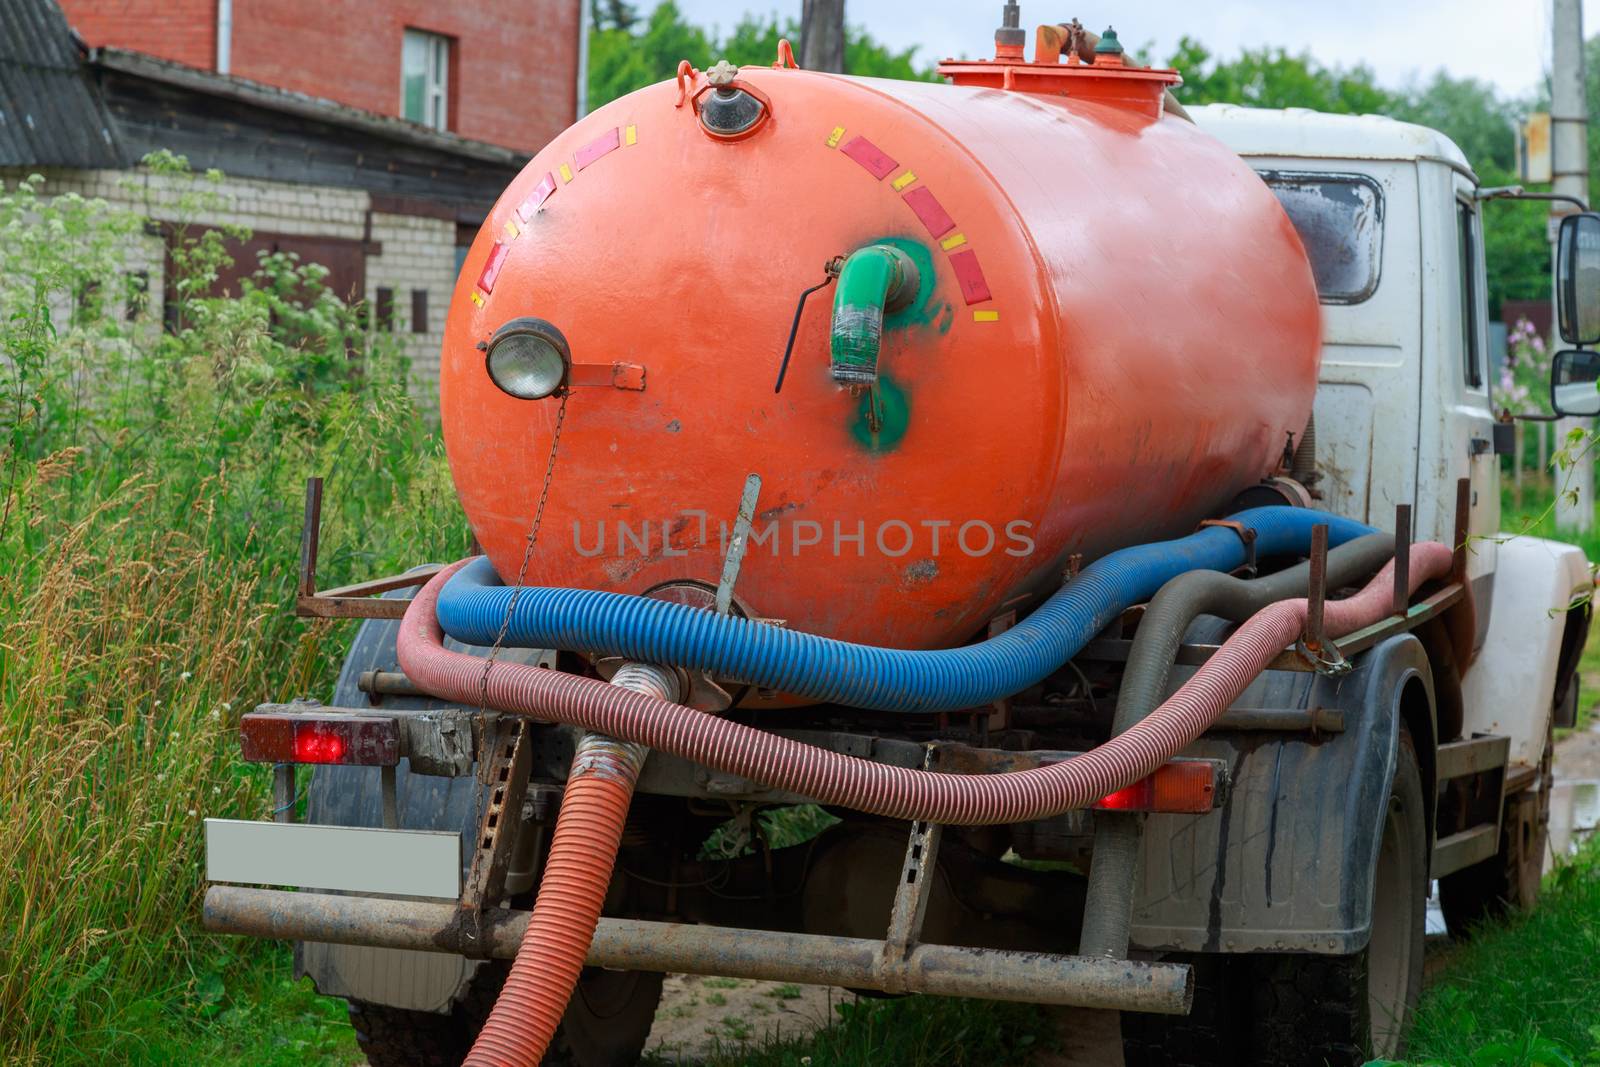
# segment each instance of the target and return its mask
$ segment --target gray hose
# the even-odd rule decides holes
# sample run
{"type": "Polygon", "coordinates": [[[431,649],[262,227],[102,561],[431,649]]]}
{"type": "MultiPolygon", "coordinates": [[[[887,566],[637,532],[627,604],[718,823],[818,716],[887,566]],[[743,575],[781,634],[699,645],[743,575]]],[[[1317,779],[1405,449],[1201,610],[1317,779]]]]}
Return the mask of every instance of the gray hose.
{"type": "MultiPolygon", "coordinates": [[[[1140,622],[1123,676],[1112,731],[1120,734],[1143,719],[1161,703],[1180,644],[1193,621],[1200,615],[1213,615],[1240,623],[1271,603],[1308,594],[1309,561],[1295,566],[1262,578],[1247,581],[1214,571],[1191,571],[1168,581],[1150,602],[1140,622]]],[[[1127,956],[1131,926],[1132,898],[1143,820],[1142,814],[1095,812],[1095,837],[1079,951],[1080,955],[1122,958],[1127,956]]],[[[1334,589],[1355,583],[1378,571],[1393,556],[1393,535],[1373,532],[1330,551],[1327,560],[1327,588],[1334,589]]]]}

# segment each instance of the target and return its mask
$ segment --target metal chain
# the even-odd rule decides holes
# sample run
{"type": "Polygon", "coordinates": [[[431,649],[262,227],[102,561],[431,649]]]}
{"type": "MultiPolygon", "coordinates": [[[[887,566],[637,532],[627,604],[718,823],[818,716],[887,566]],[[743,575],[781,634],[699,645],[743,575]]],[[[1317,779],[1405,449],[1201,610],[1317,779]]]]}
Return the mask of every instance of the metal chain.
{"type": "Polygon", "coordinates": [[[485,666],[480,682],[480,705],[487,707],[487,688],[490,671],[502,648],[517,601],[524,586],[525,575],[536,544],[551,486],[570,392],[562,392],[540,495],[526,540],[524,553],[513,590],[489,656],[485,659],[485,666]]]}

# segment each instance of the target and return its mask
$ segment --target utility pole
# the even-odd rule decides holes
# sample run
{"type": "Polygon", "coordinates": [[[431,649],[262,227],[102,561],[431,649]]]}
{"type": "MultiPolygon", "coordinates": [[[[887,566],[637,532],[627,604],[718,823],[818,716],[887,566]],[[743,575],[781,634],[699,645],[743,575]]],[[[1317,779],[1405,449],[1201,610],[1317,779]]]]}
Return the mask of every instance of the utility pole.
{"type": "MultiPolygon", "coordinates": [[[[1553,192],[1588,199],[1588,183],[1586,82],[1584,66],[1584,42],[1580,0],[1553,0],[1553,28],[1551,132],[1553,192]]],[[[1585,533],[1594,525],[1595,513],[1593,458],[1587,440],[1574,450],[1582,453],[1569,471],[1555,473],[1557,496],[1555,519],[1559,528],[1585,533]],[[1576,499],[1569,499],[1567,493],[1576,489],[1576,499]]],[[[1591,419],[1568,418],[1558,422],[1559,447],[1573,428],[1593,433],[1591,419]]],[[[1578,210],[1574,205],[1552,200],[1550,235],[1553,243],[1561,216],[1578,210]]]]}
{"type": "Polygon", "coordinates": [[[799,66],[808,70],[844,73],[845,40],[844,19],[844,0],[803,0],[801,23],[799,66]]]}

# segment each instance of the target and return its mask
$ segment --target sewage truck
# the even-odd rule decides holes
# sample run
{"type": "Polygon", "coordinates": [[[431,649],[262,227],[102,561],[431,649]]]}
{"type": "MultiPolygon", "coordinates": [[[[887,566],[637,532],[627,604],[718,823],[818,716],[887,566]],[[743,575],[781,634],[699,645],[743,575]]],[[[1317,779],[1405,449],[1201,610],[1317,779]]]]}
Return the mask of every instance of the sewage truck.
{"type": "MultiPolygon", "coordinates": [[[[441,358],[440,415],[451,471],[476,547],[473,557],[330,591],[316,585],[320,481],[309,483],[297,610],[306,617],[361,620],[331,700],[263,704],[240,722],[244,758],[274,765],[273,821],[207,821],[207,929],[295,941],[297,966],[326,995],[343,997],[372,1064],[626,1064],[639,1058],[668,972],[819,983],[885,995],[954,995],[1118,1011],[1128,1064],[1345,1064],[1398,1053],[1421,986],[1425,901],[1434,882],[1451,931],[1535,900],[1544,856],[1552,725],[1573,720],[1592,574],[1577,548],[1500,531],[1498,466],[1512,427],[1492,396],[1482,237],[1490,191],[1444,135],[1390,119],[1176,104],[1179,72],[1136,66],[1114,36],[1053,23],[1027,34],[1007,3],[991,59],[941,63],[945,84],[882,81],[797,70],[786,44],[771,66],[695,66],[597,109],[540,150],[491,211],[461,269],[441,358]]],[[[1552,396],[1568,414],[1600,413],[1600,216],[1577,212],[1561,224],[1556,283],[1562,338],[1552,396]]]]}

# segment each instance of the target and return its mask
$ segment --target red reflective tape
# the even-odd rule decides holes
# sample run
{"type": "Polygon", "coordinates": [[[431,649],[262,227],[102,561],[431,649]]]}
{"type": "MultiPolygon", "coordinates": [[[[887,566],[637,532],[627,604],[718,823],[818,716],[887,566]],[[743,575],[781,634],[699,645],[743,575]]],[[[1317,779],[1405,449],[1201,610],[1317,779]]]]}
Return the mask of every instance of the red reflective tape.
{"type": "Polygon", "coordinates": [[[992,295],[978,261],[975,251],[968,250],[949,255],[949,260],[967,305],[978,303],[991,299],[992,295]]]}
{"type": "Polygon", "coordinates": [[[486,293],[491,293],[497,278],[502,268],[510,247],[503,241],[497,240],[492,247],[483,268],[477,283],[478,287],[486,293]]]}
{"type": "Polygon", "coordinates": [[[620,147],[621,141],[619,129],[613,128],[576,151],[574,156],[577,167],[580,171],[612,151],[620,147]]]}
{"type": "Polygon", "coordinates": [[[903,194],[903,198],[934,238],[940,238],[955,228],[956,223],[927,187],[917,187],[903,194]]]}
{"type": "Polygon", "coordinates": [[[877,179],[882,180],[898,168],[897,162],[889,157],[870,141],[863,137],[857,136],[845,144],[841,149],[844,154],[858,163],[877,179]]]}
{"type": "Polygon", "coordinates": [[[557,184],[553,174],[547,172],[545,176],[529,195],[516,209],[516,214],[520,221],[527,223],[557,189],[557,184]]]}

